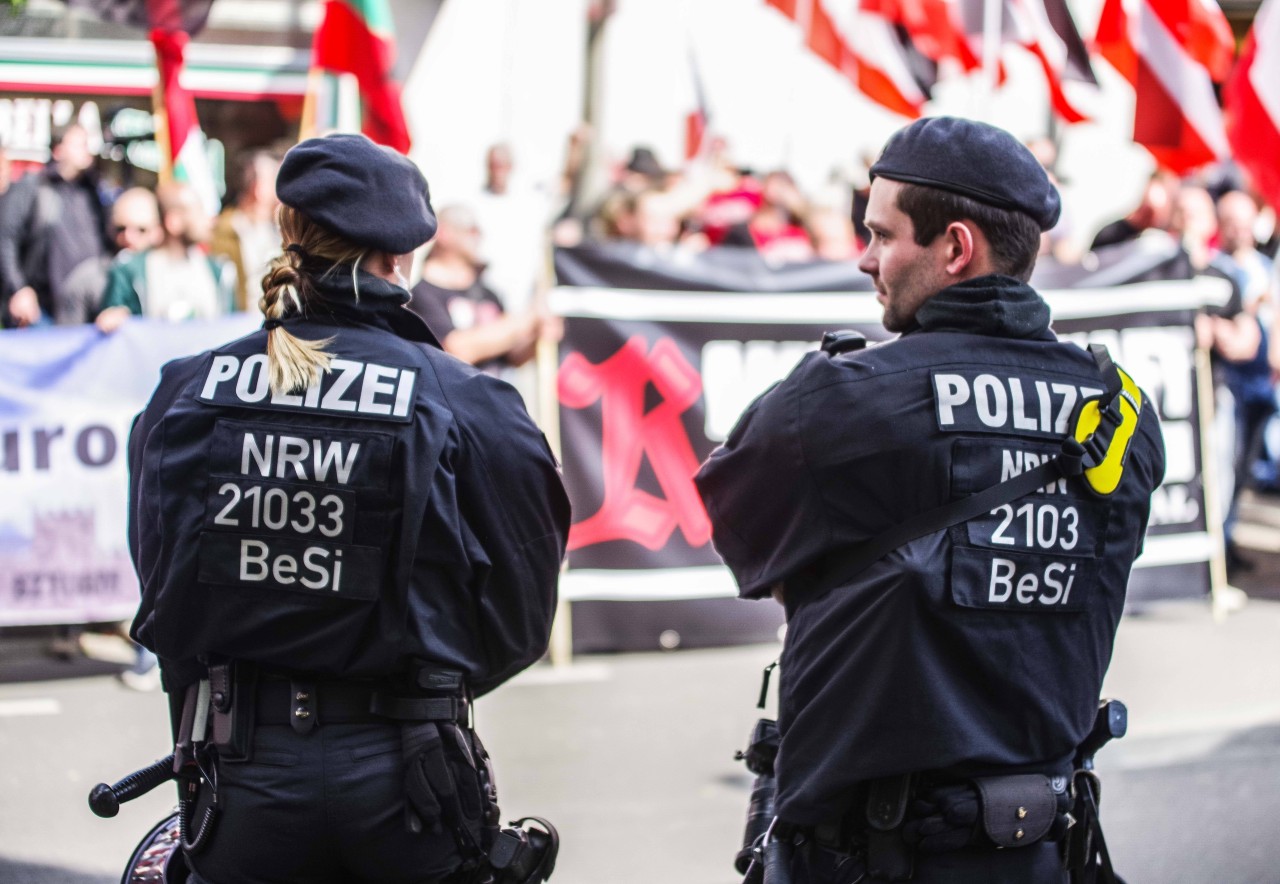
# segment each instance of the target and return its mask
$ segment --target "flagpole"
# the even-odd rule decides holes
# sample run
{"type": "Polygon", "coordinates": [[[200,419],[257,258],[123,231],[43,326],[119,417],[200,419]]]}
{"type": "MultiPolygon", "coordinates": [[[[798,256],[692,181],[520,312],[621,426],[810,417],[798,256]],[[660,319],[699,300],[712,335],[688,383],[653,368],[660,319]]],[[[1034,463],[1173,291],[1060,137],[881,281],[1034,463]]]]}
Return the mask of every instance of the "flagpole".
{"type": "Polygon", "coordinates": [[[317,136],[319,131],[318,122],[318,112],[319,96],[324,84],[324,71],[320,68],[313,66],[309,69],[303,104],[299,122],[299,131],[297,140],[300,142],[317,136]]]}
{"type": "Polygon", "coordinates": [[[602,125],[601,102],[603,54],[603,33],[612,9],[612,0],[591,0],[583,50],[583,79],[581,116],[589,134],[583,145],[579,168],[571,184],[569,201],[575,215],[585,216],[590,205],[608,189],[605,148],[602,142],[602,125]]]}
{"type": "Polygon", "coordinates": [[[156,84],[152,92],[154,133],[159,158],[157,171],[159,183],[168,185],[173,179],[173,160],[171,150],[171,135],[169,129],[169,119],[166,102],[166,95],[162,65],[160,64],[159,47],[154,46],[156,54],[156,69],[157,77],[156,84]]]}
{"type": "MultiPolygon", "coordinates": [[[[535,346],[536,406],[539,425],[557,461],[562,460],[562,442],[559,415],[558,381],[559,359],[559,342],[540,336],[535,346]]],[[[573,661],[572,603],[563,593],[559,593],[553,618],[548,650],[551,663],[558,668],[569,666],[573,661]]],[[[554,277],[554,246],[549,235],[545,238],[544,255],[538,287],[542,308],[549,310],[547,299],[554,277]]],[[[561,565],[561,577],[568,570],[567,556],[561,565]]]]}

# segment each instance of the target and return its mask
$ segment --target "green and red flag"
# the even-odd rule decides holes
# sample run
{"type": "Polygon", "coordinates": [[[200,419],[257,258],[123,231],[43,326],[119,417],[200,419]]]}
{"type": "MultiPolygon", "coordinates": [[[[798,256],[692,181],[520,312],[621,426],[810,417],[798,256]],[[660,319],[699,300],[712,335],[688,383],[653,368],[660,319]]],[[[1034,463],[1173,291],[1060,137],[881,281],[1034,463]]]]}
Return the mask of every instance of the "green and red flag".
{"type": "Polygon", "coordinates": [[[156,136],[161,158],[160,180],[173,180],[187,184],[195,190],[209,214],[217,214],[219,201],[206,147],[206,141],[197,118],[194,97],[180,84],[188,35],[185,31],[156,28],[149,35],[155,48],[159,75],[154,97],[154,112],[156,124],[156,136]]]}
{"type": "Polygon", "coordinates": [[[392,18],[387,0],[326,0],[322,22],[315,32],[313,46],[313,68],[353,74],[357,80],[364,108],[362,132],[375,141],[407,154],[411,145],[401,102],[401,91],[391,74],[395,58],[392,18]]]}
{"type": "Polygon", "coordinates": [[[213,0],[65,0],[70,7],[84,10],[100,20],[147,29],[156,51],[158,78],[153,97],[156,142],[159,149],[159,176],[162,182],[174,180],[189,184],[197,193],[206,209],[213,215],[219,210],[219,199],[203,133],[197,119],[194,98],[181,84],[186,44],[205,26],[213,0]]]}

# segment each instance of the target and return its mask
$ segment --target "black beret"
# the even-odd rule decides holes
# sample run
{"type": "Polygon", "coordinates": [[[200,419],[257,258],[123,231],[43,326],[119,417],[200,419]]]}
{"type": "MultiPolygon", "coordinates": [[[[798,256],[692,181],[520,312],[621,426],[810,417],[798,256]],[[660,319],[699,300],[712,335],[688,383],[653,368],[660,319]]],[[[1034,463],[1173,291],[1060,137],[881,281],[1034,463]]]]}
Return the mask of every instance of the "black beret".
{"type": "Polygon", "coordinates": [[[430,239],[436,233],[437,221],[431,206],[427,182],[415,163],[390,148],[378,145],[362,134],[339,133],[302,141],[287,152],[277,173],[276,190],[279,200],[351,242],[393,254],[407,254],[430,239]]]}
{"type": "Polygon", "coordinates": [[[870,170],[870,179],[881,176],[888,179],[947,190],[999,208],[1020,211],[1035,220],[1043,231],[1057,224],[1061,208],[1059,194],[1043,168],[1030,151],[1008,132],[985,123],[950,117],[921,118],[892,135],[880,156],[870,170]]]}

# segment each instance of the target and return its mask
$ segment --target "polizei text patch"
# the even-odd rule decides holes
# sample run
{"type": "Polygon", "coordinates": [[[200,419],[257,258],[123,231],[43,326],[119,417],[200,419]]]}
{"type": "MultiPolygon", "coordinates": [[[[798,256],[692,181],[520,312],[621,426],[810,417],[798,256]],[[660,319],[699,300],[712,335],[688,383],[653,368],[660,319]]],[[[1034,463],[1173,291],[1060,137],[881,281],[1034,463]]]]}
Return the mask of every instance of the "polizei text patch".
{"type": "Polygon", "coordinates": [[[200,401],[215,405],[261,408],[274,410],[315,412],[344,417],[357,417],[406,423],[410,421],[417,376],[416,369],[334,358],[330,370],[303,392],[273,393],[270,388],[267,355],[257,354],[244,358],[235,355],[221,354],[214,356],[198,397],[200,401]]]}

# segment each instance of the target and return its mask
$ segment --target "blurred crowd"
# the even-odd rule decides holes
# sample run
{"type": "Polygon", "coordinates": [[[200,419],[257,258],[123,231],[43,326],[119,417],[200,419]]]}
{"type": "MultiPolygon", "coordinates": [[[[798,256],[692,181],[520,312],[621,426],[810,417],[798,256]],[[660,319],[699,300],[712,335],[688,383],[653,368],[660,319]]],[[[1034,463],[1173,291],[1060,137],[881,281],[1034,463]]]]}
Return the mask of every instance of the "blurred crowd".
{"type": "MultiPolygon", "coordinates": [[[[833,179],[815,192],[803,192],[787,169],[749,169],[734,162],[724,139],[710,138],[698,156],[677,168],[664,167],[653,150],[639,145],[592,182],[591,133],[585,127],[570,136],[563,172],[552,182],[529,182],[517,174],[515,155],[507,144],[493,145],[484,155],[484,185],[476,193],[437,207],[439,231],[414,268],[410,307],[426,321],[449,353],[491,371],[529,361],[539,340],[559,338],[561,323],[546,311],[543,296],[549,282],[548,242],[564,247],[596,242],[630,243],[640,251],[686,258],[712,248],[748,249],[760,255],[762,271],[790,262],[856,261],[868,238],[862,219],[869,191],[870,157],[863,157],[861,181],[833,179]]],[[[101,179],[86,131],[76,124],[54,132],[50,163],[13,181],[0,148],[0,321],[8,328],[92,323],[111,334],[133,316],[176,322],[258,309],[263,271],[282,246],[275,223],[278,152],[254,149],[232,158],[223,210],[211,218],[192,187],[174,180],[151,188],[108,188],[101,179]]],[[[1254,198],[1228,164],[1183,180],[1162,172],[1151,176],[1134,210],[1098,229],[1087,249],[1067,197],[1060,225],[1043,237],[1045,261],[1074,265],[1128,241],[1159,238],[1178,250],[1190,274],[1214,275],[1230,283],[1232,298],[1222,307],[1204,311],[1195,325],[1199,343],[1213,354],[1221,408],[1234,422],[1233,433],[1217,442],[1232,451],[1233,502],[1244,487],[1280,491],[1276,467],[1280,444],[1276,381],[1280,368],[1280,330],[1275,306],[1280,280],[1274,260],[1280,239],[1273,210],[1254,198]]],[[[1027,145],[1053,175],[1057,159],[1054,142],[1043,138],[1027,145]]]]}

